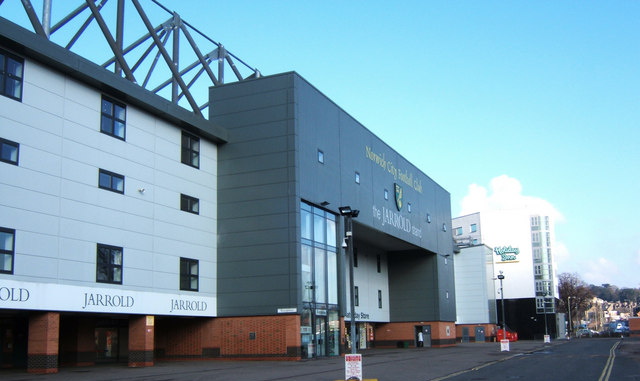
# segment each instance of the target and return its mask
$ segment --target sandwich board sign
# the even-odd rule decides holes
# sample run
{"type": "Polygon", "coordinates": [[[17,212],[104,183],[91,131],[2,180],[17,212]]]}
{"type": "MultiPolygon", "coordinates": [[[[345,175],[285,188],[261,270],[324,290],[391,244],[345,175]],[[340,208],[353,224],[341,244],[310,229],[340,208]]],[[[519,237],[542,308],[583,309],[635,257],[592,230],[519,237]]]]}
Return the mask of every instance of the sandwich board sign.
{"type": "Polygon", "coordinates": [[[362,375],[362,354],[345,354],[345,380],[352,380],[359,381],[363,380],[362,375]]]}

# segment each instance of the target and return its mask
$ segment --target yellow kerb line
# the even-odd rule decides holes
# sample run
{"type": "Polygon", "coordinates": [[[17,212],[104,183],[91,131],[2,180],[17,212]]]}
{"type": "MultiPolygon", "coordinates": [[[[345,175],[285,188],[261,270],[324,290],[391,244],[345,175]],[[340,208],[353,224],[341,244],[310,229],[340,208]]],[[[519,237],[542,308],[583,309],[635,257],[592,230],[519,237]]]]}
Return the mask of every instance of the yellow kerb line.
{"type": "Polygon", "coordinates": [[[608,381],[612,370],[615,357],[615,350],[618,346],[620,343],[620,341],[617,341],[610,350],[610,354],[604,368],[598,381],[608,381]]]}

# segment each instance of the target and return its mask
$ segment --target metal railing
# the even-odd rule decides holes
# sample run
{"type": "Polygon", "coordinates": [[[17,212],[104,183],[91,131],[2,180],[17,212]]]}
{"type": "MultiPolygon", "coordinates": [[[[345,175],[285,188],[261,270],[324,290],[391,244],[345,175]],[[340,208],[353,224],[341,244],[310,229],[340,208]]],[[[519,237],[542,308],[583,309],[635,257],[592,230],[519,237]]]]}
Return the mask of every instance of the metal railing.
{"type": "Polygon", "coordinates": [[[205,118],[204,112],[209,106],[208,88],[225,83],[225,72],[231,70],[235,82],[260,77],[260,72],[231,53],[221,44],[210,38],[156,0],[65,0],[61,1],[45,0],[36,1],[26,0],[0,0],[0,16],[25,28],[55,43],[156,94],[205,118]],[[40,18],[33,3],[42,7],[40,18]]]}

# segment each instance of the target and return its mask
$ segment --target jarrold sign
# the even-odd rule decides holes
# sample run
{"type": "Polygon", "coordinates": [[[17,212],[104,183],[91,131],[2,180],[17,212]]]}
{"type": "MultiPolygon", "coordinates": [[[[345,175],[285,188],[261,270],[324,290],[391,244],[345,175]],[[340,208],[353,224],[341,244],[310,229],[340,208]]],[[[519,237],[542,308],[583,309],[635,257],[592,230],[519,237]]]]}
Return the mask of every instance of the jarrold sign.
{"type": "Polygon", "coordinates": [[[0,279],[0,309],[17,309],[115,313],[187,316],[215,316],[216,297],[185,295],[170,293],[147,292],[98,287],[89,287],[16,281],[0,279]]]}

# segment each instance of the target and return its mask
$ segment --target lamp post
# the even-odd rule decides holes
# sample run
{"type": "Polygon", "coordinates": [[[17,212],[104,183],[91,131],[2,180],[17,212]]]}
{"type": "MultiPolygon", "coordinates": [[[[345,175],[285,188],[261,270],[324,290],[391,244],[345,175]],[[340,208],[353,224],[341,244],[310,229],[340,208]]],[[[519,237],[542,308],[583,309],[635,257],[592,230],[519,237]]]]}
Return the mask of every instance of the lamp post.
{"type": "Polygon", "coordinates": [[[349,277],[350,299],[350,309],[351,311],[350,318],[351,353],[356,355],[356,345],[355,306],[354,270],[354,245],[352,225],[352,219],[357,217],[359,213],[359,210],[353,209],[349,206],[339,207],[340,214],[344,217],[345,223],[345,243],[347,244],[347,248],[349,259],[349,277]]]}
{"type": "Polygon", "coordinates": [[[571,296],[568,296],[567,298],[568,308],[569,326],[569,338],[571,337],[572,329],[572,323],[571,310],[571,306],[570,302],[571,298],[575,298],[571,296]]]}
{"type": "Polygon", "coordinates": [[[499,271],[499,275],[496,277],[499,279],[500,283],[501,304],[502,319],[503,339],[506,339],[506,330],[505,313],[504,300],[503,285],[503,281],[505,278],[502,271],[499,271]]]}
{"type": "Polygon", "coordinates": [[[549,294],[545,293],[543,301],[544,313],[545,331],[545,336],[544,341],[546,344],[546,342],[548,335],[547,315],[547,301],[548,295],[549,294]]]}

